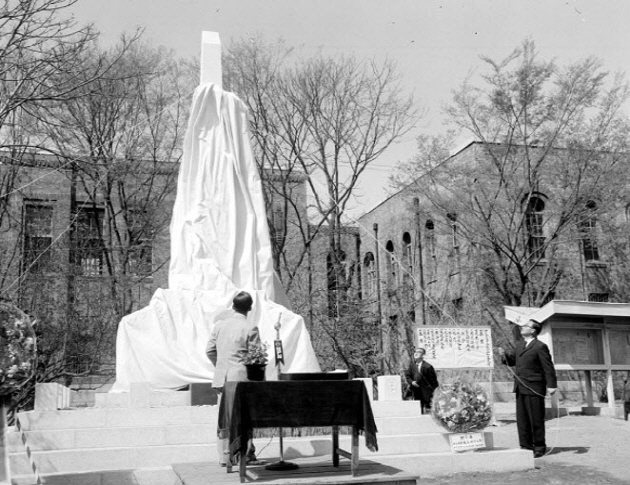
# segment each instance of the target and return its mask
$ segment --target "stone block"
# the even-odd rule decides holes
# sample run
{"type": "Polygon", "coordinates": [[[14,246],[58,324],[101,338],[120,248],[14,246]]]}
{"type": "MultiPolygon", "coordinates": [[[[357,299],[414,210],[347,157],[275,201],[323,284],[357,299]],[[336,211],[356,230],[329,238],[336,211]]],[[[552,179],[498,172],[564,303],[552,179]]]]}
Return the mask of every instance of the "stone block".
{"type": "Polygon", "coordinates": [[[216,426],[208,424],[206,425],[196,425],[170,426],[165,429],[166,435],[166,445],[191,444],[214,444],[216,440],[216,426]]]}
{"type": "Polygon", "coordinates": [[[35,387],[35,401],[34,406],[35,410],[40,411],[55,410],[68,408],[70,405],[70,389],[57,383],[37,383],[35,387]]]}
{"type": "MultiPolygon", "coordinates": [[[[26,436],[27,444],[32,451],[40,451],[60,449],[70,449],[75,447],[75,430],[71,429],[57,429],[53,430],[31,431],[25,432],[26,436]]],[[[22,451],[26,449],[19,438],[19,446],[14,450],[18,451],[22,451]]],[[[19,437],[21,436],[19,432],[14,434],[19,437]]]]}
{"type": "Polygon", "coordinates": [[[218,419],[218,404],[213,406],[196,406],[190,407],[190,423],[195,424],[212,424],[216,426],[218,419]]]}
{"type": "Polygon", "coordinates": [[[75,448],[108,448],[129,446],[132,442],[132,429],[128,428],[113,429],[109,428],[103,429],[79,429],[75,430],[75,448]]]}
{"type": "Polygon", "coordinates": [[[378,401],[402,401],[402,388],[400,376],[396,375],[390,376],[377,376],[378,388],[378,401]]]}
{"type": "Polygon", "coordinates": [[[118,470],[131,469],[135,468],[136,456],[136,449],[132,448],[106,449],[85,449],[67,450],[52,452],[35,452],[34,457],[35,461],[38,465],[38,469],[41,474],[59,473],[61,470],[69,472],[82,472],[100,470],[118,470]]]}
{"type": "Polygon", "coordinates": [[[95,395],[95,407],[112,408],[128,408],[130,405],[130,394],[127,392],[123,392],[121,393],[101,393],[95,395]]]}
{"type": "Polygon", "coordinates": [[[372,409],[375,417],[415,417],[420,415],[420,406],[418,401],[388,401],[376,400],[372,402],[372,409]]]}
{"type": "Polygon", "coordinates": [[[212,387],[212,383],[192,383],[190,386],[190,405],[194,406],[211,405],[218,405],[218,393],[215,388],[212,387]]]}
{"type": "Polygon", "coordinates": [[[156,391],[155,390],[151,392],[150,405],[152,407],[166,407],[189,406],[191,405],[191,391],[164,391],[160,390],[156,391]]]}
{"type": "Polygon", "coordinates": [[[134,408],[130,407],[126,412],[122,413],[118,410],[114,409],[105,409],[106,416],[105,421],[107,427],[136,427],[164,425],[181,425],[190,424],[192,406],[185,407],[157,408],[134,408]]]}
{"type": "Polygon", "coordinates": [[[133,408],[147,408],[151,407],[151,385],[147,382],[131,382],[130,385],[130,391],[129,406],[133,408]]]}
{"type": "Polygon", "coordinates": [[[387,435],[423,434],[428,433],[442,433],[446,430],[439,425],[428,415],[419,415],[411,419],[408,417],[397,417],[393,416],[385,417],[375,417],[375,421],[378,429],[378,436],[387,435]]]}
{"type": "Polygon", "coordinates": [[[70,407],[92,407],[96,405],[95,400],[96,392],[92,390],[79,390],[71,392],[71,398],[70,407]]]}
{"type": "Polygon", "coordinates": [[[176,463],[199,462],[208,461],[210,457],[216,456],[216,447],[204,443],[199,445],[174,446],[150,447],[145,447],[137,448],[136,465],[132,468],[144,468],[162,466],[168,463],[176,463]]]}
{"type": "Polygon", "coordinates": [[[132,429],[133,435],[131,442],[135,446],[143,447],[148,446],[160,446],[168,444],[167,439],[167,431],[168,427],[164,426],[143,426],[145,427],[129,428],[123,428],[126,429],[132,429]]]}
{"type": "MultiPolygon", "coordinates": [[[[31,411],[18,413],[18,416],[25,430],[44,430],[57,429],[62,430],[66,429],[87,428],[97,428],[105,426],[106,414],[107,410],[103,409],[94,408],[92,409],[66,410],[50,411],[31,411]]],[[[119,416],[121,411],[115,411],[119,416]]]]}

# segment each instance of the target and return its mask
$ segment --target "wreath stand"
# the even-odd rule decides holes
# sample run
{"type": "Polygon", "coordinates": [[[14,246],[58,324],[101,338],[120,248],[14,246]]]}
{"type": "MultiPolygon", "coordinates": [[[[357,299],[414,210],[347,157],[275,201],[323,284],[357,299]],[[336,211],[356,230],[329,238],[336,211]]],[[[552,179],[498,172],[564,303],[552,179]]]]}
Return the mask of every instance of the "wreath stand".
{"type": "MultiPolygon", "coordinates": [[[[283,442],[283,428],[278,428],[279,432],[280,461],[266,465],[264,469],[278,471],[294,470],[299,468],[298,464],[284,461],[283,442]]],[[[281,325],[280,321],[282,313],[280,313],[278,320],[274,327],[276,331],[276,339],[274,343],[275,358],[277,370],[277,376],[280,380],[281,366],[284,362],[282,343],[280,336],[280,331],[281,325]]]]}

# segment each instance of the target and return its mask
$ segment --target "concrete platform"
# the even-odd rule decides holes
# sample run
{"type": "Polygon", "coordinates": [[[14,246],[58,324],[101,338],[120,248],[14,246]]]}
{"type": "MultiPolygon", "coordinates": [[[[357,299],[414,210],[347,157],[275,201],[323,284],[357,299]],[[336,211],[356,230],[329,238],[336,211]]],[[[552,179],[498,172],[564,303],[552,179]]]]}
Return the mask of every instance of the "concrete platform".
{"type": "MultiPolygon", "coordinates": [[[[81,473],[48,475],[42,478],[42,485],[184,485],[184,484],[170,466],[158,468],[106,471],[81,473]]],[[[33,477],[23,476],[12,478],[12,485],[38,485],[33,477]]]]}
{"type": "MultiPolygon", "coordinates": [[[[297,460],[292,462],[299,466],[298,470],[282,471],[274,471],[266,470],[264,466],[247,467],[247,483],[272,483],[280,485],[316,484],[337,485],[354,484],[352,485],[373,484],[404,485],[416,485],[416,476],[400,469],[369,460],[360,460],[357,474],[354,478],[351,474],[349,461],[341,461],[339,467],[333,467],[331,462],[318,460],[297,460]]],[[[236,484],[241,483],[237,472],[227,473],[224,468],[207,463],[190,463],[173,465],[173,470],[185,485],[201,485],[236,484]]]]}

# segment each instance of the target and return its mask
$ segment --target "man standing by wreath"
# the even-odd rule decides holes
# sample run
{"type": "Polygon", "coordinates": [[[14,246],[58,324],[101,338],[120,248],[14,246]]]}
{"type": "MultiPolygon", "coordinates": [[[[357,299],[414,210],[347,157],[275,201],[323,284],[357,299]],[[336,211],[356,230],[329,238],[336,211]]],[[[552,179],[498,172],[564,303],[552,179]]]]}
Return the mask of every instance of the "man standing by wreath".
{"type": "Polygon", "coordinates": [[[524,338],[517,343],[514,353],[509,353],[500,347],[497,349],[505,364],[511,367],[515,367],[514,373],[515,377],[514,390],[516,394],[516,416],[520,448],[532,450],[536,459],[545,455],[546,449],[544,420],[545,416],[545,397],[547,390],[551,396],[556,392],[557,384],[555,368],[547,345],[536,339],[542,328],[541,322],[530,319],[526,324],[520,327],[520,334],[524,338]]]}
{"type": "MultiPolygon", "coordinates": [[[[206,353],[209,359],[215,367],[213,386],[221,393],[226,381],[247,381],[247,371],[241,360],[247,352],[250,347],[260,344],[259,329],[247,320],[247,315],[253,307],[253,300],[250,294],[242,290],[234,297],[232,307],[235,314],[216,323],[213,329],[206,349],[206,353]]],[[[218,429],[218,440],[217,447],[221,466],[226,466],[229,449],[227,430],[218,429]]],[[[252,440],[248,444],[246,463],[252,465],[260,464],[255,455],[255,448],[252,440]]]]}
{"type": "Polygon", "coordinates": [[[432,399],[434,391],[439,385],[435,370],[432,365],[425,361],[424,357],[427,351],[423,348],[418,348],[414,350],[414,361],[410,363],[409,367],[405,372],[405,377],[414,400],[419,400],[421,404],[421,413],[424,414],[430,412],[432,399]]]}

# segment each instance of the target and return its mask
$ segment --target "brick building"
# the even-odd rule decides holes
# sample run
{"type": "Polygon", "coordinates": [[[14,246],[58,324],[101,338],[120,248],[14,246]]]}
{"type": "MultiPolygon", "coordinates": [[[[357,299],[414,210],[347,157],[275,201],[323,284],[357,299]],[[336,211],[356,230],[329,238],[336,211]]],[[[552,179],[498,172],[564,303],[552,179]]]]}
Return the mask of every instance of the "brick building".
{"type": "Polygon", "coordinates": [[[442,175],[418,180],[396,193],[360,218],[361,255],[364,295],[383,323],[386,366],[395,373],[408,360],[415,325],[494,325],[496,338],[503,338],[502,305],[541,306],[554,298],[591,301],[628,301],[628,262],[630,229],[628,179],[625,156],[536,147],[508,147],[472,142],[441,165],[442,175]],[[508,160],[514,168],[514,193],[501,196],[491,217],[508,219],[503,234],[493,226],[482,227],[485,220],[474,210],[475,190],[488,191],[501,186],[487,167],[496,159],[508,160]],[[525,160],[539,160],[544,158],[548,161],[531,185],[524,184],[525,160]],[[501,285],[491,279],[500,276],[513,280],[501,285]],[[492,254],[505,244],[505,257],[492,254]],[[583,173],[573,176],[578,167],[584,167],[583,173]],[[500,264],[507,265],[502,274],[500,264]]]}
{"type": "MultiPolygon", "coordinates": [[[[175,198],[178,163],[123,161],[108,164],[89,160],[74,161],[43,154],[5,152],[1,158],[0,171],[5,196],[0,207],[0,263],[2,296],[15,302],[39,321],[40,345],[46,365],[62,360],[59,342],[65,342],[66,370],[75,373],[112,371],[117,326],[122,316],[146,306],[156,289],[168,287],[168,265],[170,253],[169,225],[175,198]]],[[[286,288],[294,310],[304,317],[313,335],[314,345],[327,367],[341,366],[333,356],[326,322],[335,316],[336,296],[342,292],[359,295],[357,264],[359,251],[358,231],[350,227],[340,228],[342,266],[345,270],[346,282],[331,277],[330,235],[326,225],[313,226],[307,213],[306,177],[299,173],[287,174],[267,172],[262,178],[268,209],[268,218],[276,268],[286,288]]]]}
{"type": "Polygon", "coordinates": [[[95,160],[74,161],[43,154],[24,153],[16,154],[2,153],[0,169],[3,194],[0,217],[2,297],[11,299],[37,319],[43,365],[64,365],[69,372],[99,371],[99,366],[113,361],[116,328],[121,316],[144,306],[156,289],[167,285],[169,248],[168,225],[169,224],[178,164],[125,161],[109,164],[95,160]]]}

